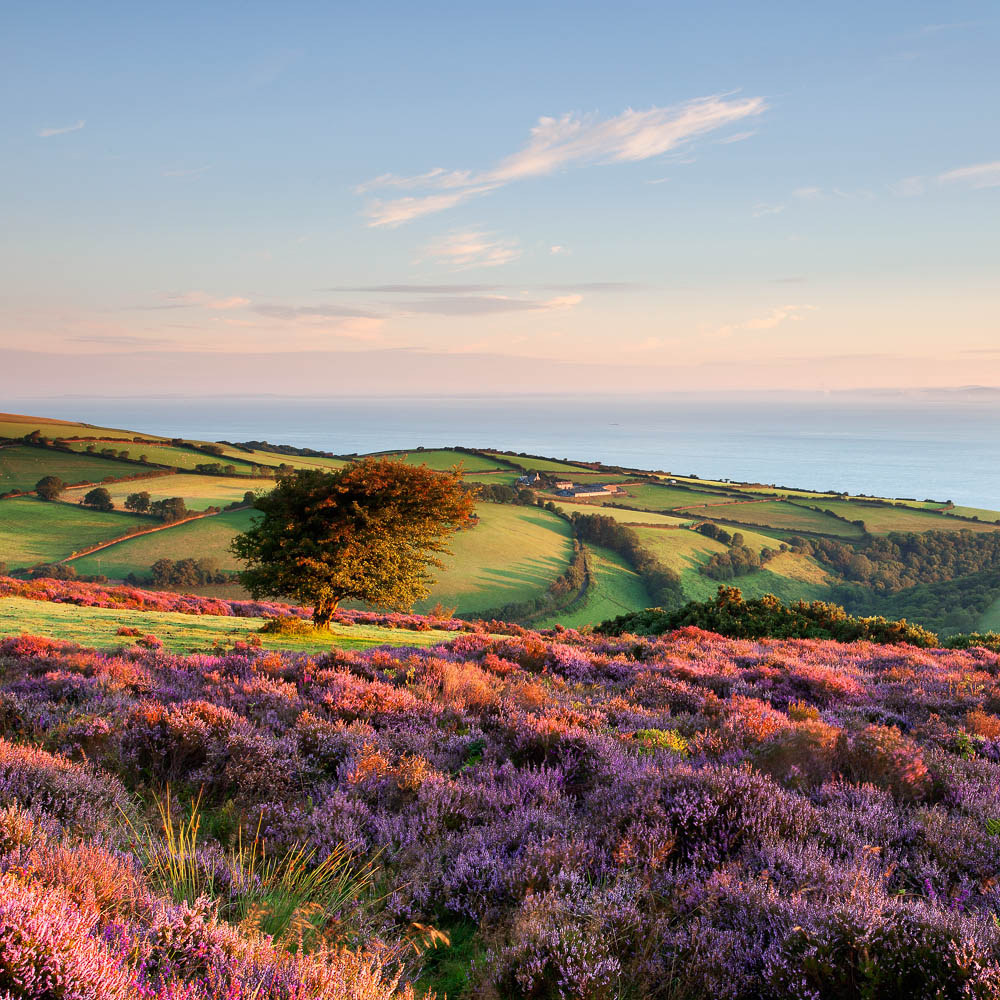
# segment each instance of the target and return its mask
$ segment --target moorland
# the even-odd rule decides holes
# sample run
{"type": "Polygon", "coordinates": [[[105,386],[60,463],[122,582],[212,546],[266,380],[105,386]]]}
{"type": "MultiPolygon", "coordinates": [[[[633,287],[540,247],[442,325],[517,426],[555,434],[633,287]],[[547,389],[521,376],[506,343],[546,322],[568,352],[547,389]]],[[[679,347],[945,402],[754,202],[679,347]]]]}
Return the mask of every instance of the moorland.
{"type": "Polygon", "coordinates": [[[342,605],[326,633],[310,627],[310,609],[253,599],[241,589],[228,545],[254,518],[253,498],[294,468],[335,469],[358,458],[253,442],[192,441],[8,415],[0,424],[0,846],[0,998],[114,1000],[408,1000],[437,997],[527,1000],[985,998],[1000,997],[1000,635],[1000,512],[957,508],[946,500],[861,497],[456,447],[391,454],[442,471],[459,464],[477,500],[474,523],[458,532],[432,594],[414,614],[342,605]]]}

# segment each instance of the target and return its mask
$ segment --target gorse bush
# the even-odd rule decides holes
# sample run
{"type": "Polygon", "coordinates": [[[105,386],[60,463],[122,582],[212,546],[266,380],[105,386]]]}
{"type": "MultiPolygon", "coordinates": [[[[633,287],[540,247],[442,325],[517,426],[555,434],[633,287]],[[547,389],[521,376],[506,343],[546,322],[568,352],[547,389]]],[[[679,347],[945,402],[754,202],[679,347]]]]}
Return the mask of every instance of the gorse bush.
{"type": "Polygon", "coordinates": [[[863,640],[881,643],[905,643],[928,648],[939,644],[936,636],[920,626],[904,621],[889,621],[881,617],[860,618],[849,615],[842,607],[822,602],[797,602],[788,606],[772,595],[746,600],[737,588],[720,586],[716,598],[710,601],[689,602],[672,613],[656,608],[626,614],[601,623],[595,630],[608,635],[628,633],[643,635],[657,635],[688,626],[694,626],[735,638],[760,638],[765,637],[833,639],[844,642],[863,640]]]}

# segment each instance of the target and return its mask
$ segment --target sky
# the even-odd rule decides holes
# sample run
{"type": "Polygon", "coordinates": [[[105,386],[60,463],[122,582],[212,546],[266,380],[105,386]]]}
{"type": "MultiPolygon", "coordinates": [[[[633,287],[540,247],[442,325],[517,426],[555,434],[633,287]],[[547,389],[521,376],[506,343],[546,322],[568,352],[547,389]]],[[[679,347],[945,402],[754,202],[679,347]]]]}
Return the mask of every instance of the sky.
{"type": "Polygon", "coordinates": [[[8,395],[274,392],[284,394],[728,390],[1000,385],[1000,7],[995,1],[547,3],[57,3],[9,4],[0,36],[0,370],[8,395]]]}

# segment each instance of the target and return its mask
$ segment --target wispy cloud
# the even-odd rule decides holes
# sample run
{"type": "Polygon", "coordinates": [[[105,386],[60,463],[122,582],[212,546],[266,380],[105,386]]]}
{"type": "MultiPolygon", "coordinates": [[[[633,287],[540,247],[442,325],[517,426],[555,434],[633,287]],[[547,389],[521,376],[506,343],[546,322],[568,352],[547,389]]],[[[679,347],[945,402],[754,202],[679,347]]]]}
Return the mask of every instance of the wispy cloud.
{"type": "Polygon", "coordinates": [[[214,311],[222,311],[242,308],[250,304],[250,300],[239,296],[218,297],[210,295],[203,291],[197,290],[188,292],[171,294],[166,296],[166,301],[131,307],[136,309],[149,310],[165,310],[195,308],[202,308],[214,311]]]}
{"type": "Polygon", "coordinates": [[[84,129],[86,122],[82,119],[73,124],[68,126],[51,128],[45,128],[41,129],[37,132],[37,136],[43,138],[47,138],[84,129]]]}
{"type": "Polygon", "coordinates": [[[810,305],[783,305],[774,308],[764,316],[753,318],[739,323],[727,324],[714,330],[711,335],[716,338],[726,338],[743,331],[757,331],[773,329],[787,322],[797,322],[803,318],[803,313],[817,308],[810,305]]]}
{"type": "Polygon", "coordinates": [[[774,214],[778,214],[784,211],[786,205],[780,204],[771,204],[760,202],[753,207],[752,213],[754,218],[759,218],[774,214]]]}
{"type": "Polygon", "coordinates": [[[1000,186],[1000,160],[991,162],[973,165],[952,170],[939,175],[937,179],[943,183],[962,182],[974,188],[984,188],[1000,186]]]}
{"type": "Polygon", "coordinates": [[[447,316],[468,316],[518,312],[547,311],[567,309],[577,305],[583,298],[578,294],[571,294],[543,300],[500,295],[458,295],[406,301],[398,304],[406,311],[417,313],[447,316]]]}
{"type": "Polygon", "coordinates": [[[557,256],[568,255],[571,251],[565,246],[559,244],[550,246],[549,251],[550,255],[557,256]]]}
{"type": "Polygon", "coordinates": [[[731,144],[743,141],[751,137],[756,134],[756,130],[751,130],[740,132],[721,138],[716,141],[720,144],[731,144]]]}
{"type": "Polygon", "coordinates": [[[456,271],[482,267],[494,267],[503,265],[517,259],[522,254],[516,240],[498,238],[493,234],[479,231],[451,232],[423,247],[421,259],[436,259],[445,261],[456,271]]]}
{"type": "Polygon", "coordinates": [[[271,319],[317,321],[337,320],[345,318],[359,318],[374,319],[379,317],[371,311],[333,304],[321,304],[313,306],[293,306],[267,303],[253,305],[250,310],[257,314],[271,319]]]}
{"type": "Polygon", "coordinates": [[[472,294],[497,291],[504,286],[493,284],[395,284],[387,284],[360,286],[338,286],[322,290],[328,292],[352,292],[384,294],[472,294]]]}
{"type": "Polygon", "coordinates": [[[550,175],[569,166],[637,162],[666,154],[689,140],[763,112],[767,105],[762,97],[734,99],[716,95],[669,107],[654,107],[644,111],[628,110],[617,116],[603,120],[594,115],[539,118],[525,146],[487,171],[449,170],[439,167],[415,176],[382,175],[358,187],[359,194],[382,188],[422,190],[423,194],[370,203],[367,210],[370,226],[397,226],[417,218],[442,211],[520,180],[550,175]]]}

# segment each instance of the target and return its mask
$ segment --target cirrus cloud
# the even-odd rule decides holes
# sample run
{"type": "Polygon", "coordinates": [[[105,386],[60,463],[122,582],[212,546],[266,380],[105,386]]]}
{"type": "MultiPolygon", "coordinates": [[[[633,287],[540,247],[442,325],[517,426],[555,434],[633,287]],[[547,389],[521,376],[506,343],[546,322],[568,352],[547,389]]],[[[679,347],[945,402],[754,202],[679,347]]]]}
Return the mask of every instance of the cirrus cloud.
{"type": "Polygon", "coordinates": [[[550,175],[569,166],[636,162],[663,155],[694,138],[761,113],[767,108],[763,97],[732,99],[718,94],[671,107],[655,107],[641,111],[630,109],[613,118],[601,119],[594,115],[572,115],[539,118],[525,146],[486,171],[450,170],[439,167],[411,177],[384,174],[357,187],[358,194],[384,188],[422,190],[422,194],[373,202],[368,205],[369,227],[396,226],[455,206],[520,180],[550,175]]]}

